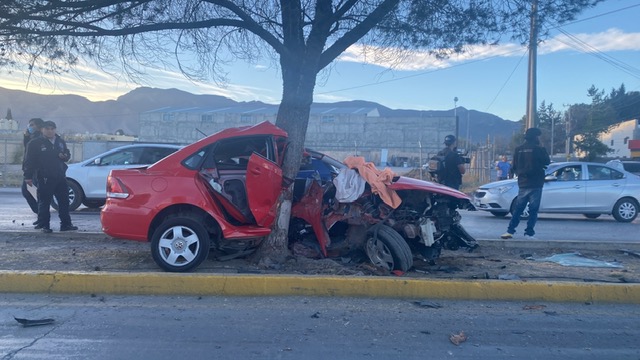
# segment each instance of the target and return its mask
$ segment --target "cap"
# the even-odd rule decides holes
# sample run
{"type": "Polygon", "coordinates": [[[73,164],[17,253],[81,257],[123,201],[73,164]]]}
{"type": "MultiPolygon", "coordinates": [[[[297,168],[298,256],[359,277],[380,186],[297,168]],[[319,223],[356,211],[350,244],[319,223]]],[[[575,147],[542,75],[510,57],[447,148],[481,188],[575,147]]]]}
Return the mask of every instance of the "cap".
{"type": "Polygon", "coordinates": [[[538,128],[530,128],[526,130],[524,137],[527,139],[534,139],[542,134],[540,129],[538,128]]]}
{"type": "Polygon", "coordinates": [[[56,128],[56,126],[55,122],[51,121],[45,121],[42,126],[42,128],[48,128],[46,127],[52,128],[56,128]]]}
{"type": "Polygon", "coordinates": [[[447,135],[444,139],[444,143],[445,145],[449,145],[453,144],[456,140],[456,137],[453,135],[447,135]]]}

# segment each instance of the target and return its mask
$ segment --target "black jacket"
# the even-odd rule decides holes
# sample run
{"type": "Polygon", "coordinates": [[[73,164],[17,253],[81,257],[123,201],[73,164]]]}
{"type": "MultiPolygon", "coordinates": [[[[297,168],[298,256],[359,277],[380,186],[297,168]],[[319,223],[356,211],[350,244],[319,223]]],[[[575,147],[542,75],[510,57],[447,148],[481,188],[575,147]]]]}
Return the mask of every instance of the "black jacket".
{"type": "Polygon", "coordinates": [[[460,171],[458,166],[464,163],[461,157],[456,150],[452,150],[450,147],[446,147],[438,153],[438,156],[444,156],[444,160],[445,166],[440,181],[442,184],[456,188],[458,188],[462,183],[462,175],[460,171]]]}
{"type": "Polygon", "coordinates": [[[544,184],[545,170],[546,166],[550,163],[550,158],[545,148],[540,146],[538,142],[530,140],[526,140],[524,144],[516,147],[513,158],[512,165],[512,171],[518,178],[518,184],[519,188],[542,188],[544,184]]]}
{"type": "Polygon", "coordinates": [[[28,144],[23,166],[25,179],[34,179],[37,175],[37,179],[52,178],[65,178],[67,166],[65,162],[70,159],[70,153],[65,142],[60,136],[56,135],[54,144],[47,138],[43,136],[38,137],[32,140],[28,144]],[[62,158],[58,155],[62,153],[62,158]]]}

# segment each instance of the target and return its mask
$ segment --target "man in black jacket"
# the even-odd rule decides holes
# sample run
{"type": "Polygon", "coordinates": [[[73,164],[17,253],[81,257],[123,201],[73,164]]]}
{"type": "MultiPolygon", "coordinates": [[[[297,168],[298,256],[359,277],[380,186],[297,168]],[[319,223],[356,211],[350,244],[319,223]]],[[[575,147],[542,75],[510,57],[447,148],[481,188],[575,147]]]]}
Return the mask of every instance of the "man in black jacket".
{"type": "Polygon", "coordinates": [[[463,159],[457,151],[457,138],[453,135],[447,135],[444,140],[445,148],[438,153],[438,156],[444,156],[444,168],[439,182],[449,187],[459,190],[462,183],[462,175],[466,172],[463,159]]]}
{"type": "Polygon", "coordinates": [[[66,180],[66,163],[70,158],[70,153],[63,139],[56,134],[56,124],[52,121],[45,121],[42,128],[43,136],[32,140],[28,144],[24,166],[24,180],[30,187],[37,176],[38,188],[38,223],[35,228],[40,229],[45,233],[51,233],[50,222],[50,206],[54,195],[58,204],[58,215],[60,219],[60,231],[78,230],[78,228],[72,224],[69,212],[69,192],[66,180]]]}
{"type": "Polygon", "coordinates": [[[542,132],[537,128],[529,128],[525,133],[525,143],[515,148],[512,164],[512,171],[517,176],[519,191],[515,204],[511,219],[508,226],[507,232],[500,236],[503,239],[512,239],[520,220],[520,217],[529,203],[529,217],[527,222],[527,226],[524,231],[525,239],[534,239],[535,232],[534,228],[537,221],[537,217],[541,199],[544,182],[546,166],[550,163],[550,158],[545,148],[540,145],[539,137],[542,132]]]}
{"type": "MultiPolygon", "coordinates": [[[[25,130],[23,138],[24,149],[23,160],[23,172],[24,170],[24,162],[26,159],[26,153],[27,147],[29,142],[34,139],[42,136],[41,129],[44,122],[41,118],[34,118],[29,120],[28,128],[25,130]]],[[[27,184],[24,180],[22,184],[21,191],[23,196],[34,213],[37,214],[38,212],[38,204],[37,200],[28,189],[27,184]]],[[[37,221],[33,223],[37,226],[37,221]]],[[[35,185],[37,186],[37,182],[35,185]]]]}

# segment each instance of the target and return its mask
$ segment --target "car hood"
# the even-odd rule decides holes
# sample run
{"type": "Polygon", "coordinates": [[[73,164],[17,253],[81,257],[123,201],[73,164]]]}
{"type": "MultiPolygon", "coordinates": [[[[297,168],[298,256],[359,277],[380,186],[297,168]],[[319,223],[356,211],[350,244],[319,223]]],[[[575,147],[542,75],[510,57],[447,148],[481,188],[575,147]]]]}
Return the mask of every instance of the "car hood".
{"type": "Polygon", "coordinates": [[[480,186],[479,189],[488,189],[503,186],[517,184],[517,180],[515,179],[506,179],[508,180],[504,180],[488,183],[480,186]]]}
{"type": "Polygon", "coordinates": [[[388,185],[388,188],[398,191],[399,190],[420,190],[450,196],[461,199],[470,199],[467,195],[457,190],[440,184],[408,177],[399,176],[392,184],[388,185]]]}

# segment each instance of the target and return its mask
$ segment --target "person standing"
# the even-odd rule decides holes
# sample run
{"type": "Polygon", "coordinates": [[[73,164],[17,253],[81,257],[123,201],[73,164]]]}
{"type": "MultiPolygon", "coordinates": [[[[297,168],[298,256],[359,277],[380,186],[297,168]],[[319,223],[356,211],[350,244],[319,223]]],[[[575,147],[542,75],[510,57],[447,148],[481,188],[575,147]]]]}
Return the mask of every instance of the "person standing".
{"type": "Polygon", "coordinates": [[[520,220],[520,217],[529,203],[529,217],[527,221],[527,225],[524,231],[525,239],[534,239],[535,232],[534,228],[537,221],[537,217],[541,199],[545,175],[545,168],[550,162],[549,156],[545,148],[540,145],[539,137],[541,133],[540,129],[536,128],[529,128],[525,133],[525,143],[515,148],[512,165],[513,172],[517,177],[519,189],[511,219],[508,226],[507,232],[500,236],[503,239],[512,239],[520,220]]]}
{"type": "Polygon", "coordinates": [[[440,177],[439,182],[445,185],[458,190],[462,183],[462,176],[466,171],[462,157],[458,154],[456,146],[458,141],[454,135],[447,135],[444,140],[445,148],[438,153],[438,156],[444,156],[444,168],[440,177]]]}
{"type": "Polygon", "coordinates": [[[504,155],[502,155],[496,165],[497,174],[498,180],[505,180],[509,178],[509,176],[511,168],[511,164],[507,161],[507,157],[504,155]]]}
{"type": "Polygon", "coordinates": [[[42,136],[33,140],[28,143],[24,167],[24,178],[27,185],[31,187],[36,177],[38,185],[38,223],[35,227],[45,233],[51,233],[50,222],[50,206],[54,195],[58,204],[58,214],[60,221],[60,231],[70,231],[79,229],[72,224],[69,212],[69,192],[66,177],[67,162],[70,158],[70,153],[64,140],[56,134],[56,124],[52,121],[44,121],[42,128],[42,136]]]}
{"type": "MultiPolygon", "coordinates": [[[[23,138],[24,149],[23,160],[23,172],[24,170],[24,165],[26,158],[26,154],[28,143],[32,140],[42,136],[41,130],[44,122],[41,118],[31,118],[29,122],[28,126],[24,133],[23,138]]],[[[37,200],[28,189],[26,181],[22,181],[21,191],[23,196],[26,200],[28,204],[32,211],[36,214],[38,213],[38,204],[37,200]]],[[[33,182],[35,183],[31,186],[37,186],[37,182],[33,182]]],[[[34,225],[37,225],[37,219],[34,223],[34,225]]]]}

